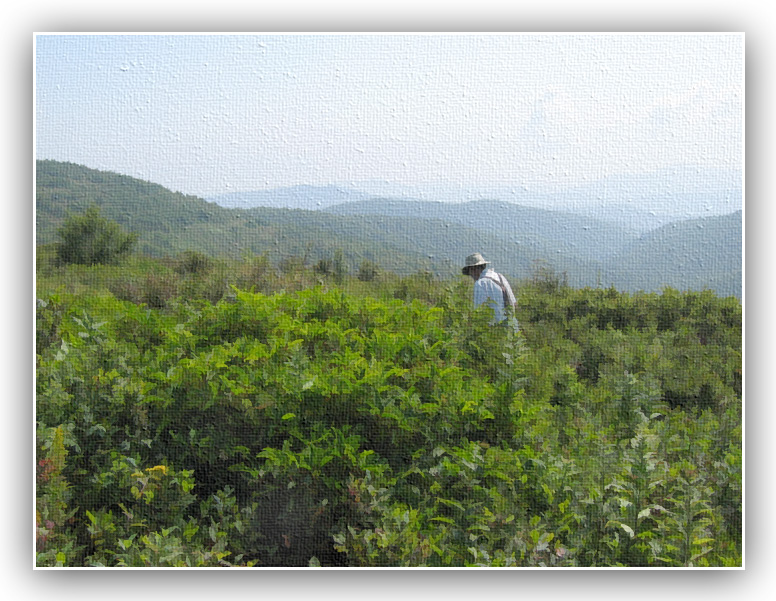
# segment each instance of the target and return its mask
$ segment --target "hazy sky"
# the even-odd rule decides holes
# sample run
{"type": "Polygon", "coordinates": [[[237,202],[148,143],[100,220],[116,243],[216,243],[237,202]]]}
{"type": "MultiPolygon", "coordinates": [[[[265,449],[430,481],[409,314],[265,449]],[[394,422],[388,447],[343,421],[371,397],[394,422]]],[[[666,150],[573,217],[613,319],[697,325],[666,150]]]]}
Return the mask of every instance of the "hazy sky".
{"type": "Polygon", "coordinates": [[[741,170],[743,142],[743,36],[739,34],[639,35],[305,35],[44,35],[36,37],[36,158],[63,160],[146,179],[178,191],[202,196],[299,184],[321,185],[375,180],[409,185],[445,182],[470,186],[500,184],[567,186],[621,173],[640,173],[681,164],[741,170]]]}

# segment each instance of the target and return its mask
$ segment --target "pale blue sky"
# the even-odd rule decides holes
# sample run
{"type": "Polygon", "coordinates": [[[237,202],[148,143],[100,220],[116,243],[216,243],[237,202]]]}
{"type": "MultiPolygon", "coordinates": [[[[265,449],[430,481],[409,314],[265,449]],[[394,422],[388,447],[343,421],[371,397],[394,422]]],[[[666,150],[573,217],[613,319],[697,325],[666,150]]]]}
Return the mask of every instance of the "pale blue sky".
{"type": "Polygon", "coordinates": [[[742,34],[634,35],[399,35],[140,35],[36,36],[36,158],[63,160],[146,179],[178,191],[202,196],[299,184],[318,185],[376,180],[406,185],[445,183],[465,185],[571,186],[611,175],[646,172],[682,164],[741,170],[743,141],[743,38],[742,34]]]}

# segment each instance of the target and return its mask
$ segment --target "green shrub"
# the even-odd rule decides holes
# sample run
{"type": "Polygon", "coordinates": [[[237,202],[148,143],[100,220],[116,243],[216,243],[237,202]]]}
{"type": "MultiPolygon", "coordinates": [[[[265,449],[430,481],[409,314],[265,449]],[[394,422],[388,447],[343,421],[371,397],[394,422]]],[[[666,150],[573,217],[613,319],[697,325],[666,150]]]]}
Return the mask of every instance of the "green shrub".
{"type": "Polygon", "coordinates": [[[82,214],[69,216],[57,232],[60,239],[57,249],[57,256],[61,263],[90,265],[99,264],[113,264],[131,251],[138,239],[138,234],[124,232],[117,223],[103,218],[98,207],[92,205],[82,214]]]}
{"type": "Polygon", "coordinates": [[[181,288],[158,291],[158,302],[148,303],[153,288],[142,277],[131,303],[107,294],[42,294],[37,305],[37,428],[36,544],[38,565],[179,566],[741,566],[742,462],[740,306],[706,294],[627,295],[608,290],[519,285],[519,332],[490,325],[488,308],[472,308],[469,281],[442,282],[424,275],[370,282],[346,279],[350,292],[329,282],[311,288],[302,269],[296,292],[259,257],[236,273],[217,260],[205,275],[156,270],[181,288]],[[261,277],[267,293],[228,288],[228,280],[254,273],[261,277]],[[205,300],[210,291],[227,290],[216,302],[205,300]]]}

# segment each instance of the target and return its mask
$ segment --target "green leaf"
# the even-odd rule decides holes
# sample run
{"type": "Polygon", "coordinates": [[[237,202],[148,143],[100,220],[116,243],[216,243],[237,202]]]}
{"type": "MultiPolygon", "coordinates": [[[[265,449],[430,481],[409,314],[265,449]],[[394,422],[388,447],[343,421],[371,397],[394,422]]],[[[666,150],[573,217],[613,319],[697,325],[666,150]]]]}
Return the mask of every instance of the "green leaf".
{"type": "Polygon", "coordinates": [[[611,525],[620,526],[632,539],[635,535],[635,533],[631,527],[621,522],[610,520],[605,524],[605,528],[607,528],[611,525]]]}
{"type": "Polygon", "coordinates": [[[189,542],[191,539],[197,532],[199,530],[199,526],[191,522],[187,523],[184,531],[184,535],[189,542]]]}
{"type": "Polygon", "coordinates": [[[295,418],[297,416],[293,413],[287,413],[283,415],[281,419],[283,420],[287,420],[295,418]]]}
{"type": "Polygon", "coordinates": [[[709,543],[713,543],[715,539],[713,538],[702,538],[698,539],[693,539],[693,544],[700,545],[709,543]]]}
{"type": "Polygon", "coordinates": [[[457,523],[453,520],[449,518],[445,517],[435,517],[430,520],[431,521],[438,521],[448,523],[454,525],[457,523]]]}
{"type": "Polygon", "coordinates": [[[450,500],[445,499],[437,497],[437,501],[449,506],[455,507],[461,510],[461,511],[465,511],[465,507],[460,503],[456,501],[450,500]]]}

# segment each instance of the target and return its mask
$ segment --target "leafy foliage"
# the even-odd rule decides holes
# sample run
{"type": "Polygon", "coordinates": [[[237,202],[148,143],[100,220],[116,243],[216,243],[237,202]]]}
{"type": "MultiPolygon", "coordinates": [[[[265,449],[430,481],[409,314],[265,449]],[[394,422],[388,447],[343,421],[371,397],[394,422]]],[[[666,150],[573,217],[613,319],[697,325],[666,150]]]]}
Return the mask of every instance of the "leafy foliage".
{"type": "Polygon", "coordinates": [[[110,293],[112,267],[69,267],[62,277],[80,278],[78,285],[54,286],[54,276],[41,277],[37,310],[37,563],[43,566],[741,566],[742,538],[741,306],[737,300],[704,293],[623,294],[612,289],[572,289],[559,280],[549,286],[540,278],[517,285],[519,332],[489,325],[488,308],[472,309],[468,282],[443,282],[426,273],[398,278],[385,273],[371,281],[342,274],[341,283],[303,264],[278,274],[264,255],[228,265],[186,254],[179,260],[129,267],[134,275],[166,274],[185,295],[173,291],[159,303],[147,303],[142,283],[130,299],[110,293]]]}

